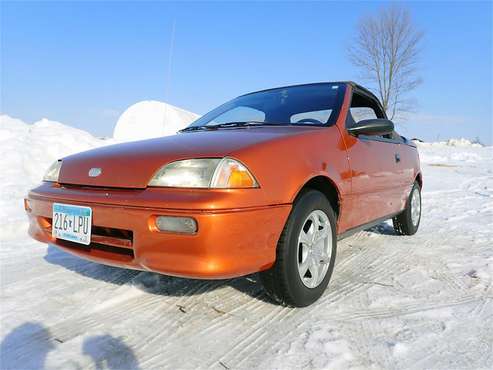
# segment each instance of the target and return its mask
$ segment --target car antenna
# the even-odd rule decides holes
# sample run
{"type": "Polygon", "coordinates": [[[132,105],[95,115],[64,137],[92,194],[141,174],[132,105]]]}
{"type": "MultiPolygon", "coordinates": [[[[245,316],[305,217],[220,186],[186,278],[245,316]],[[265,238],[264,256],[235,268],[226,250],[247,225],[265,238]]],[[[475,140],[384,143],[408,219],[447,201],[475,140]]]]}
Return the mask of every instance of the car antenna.
{"type": "Polygon", "coordinates": [[[165,101],[163,123],[163,128],[165,128],[167,124],[168,106],[168,102],[170,89],[171,79],[172,62],[174,47],[175,31],[176,25],[176,21],[177,20],[173,19],[171,31],[170,46],[169,45],[168,63],[166,80],[165,91],[165,101]]]}

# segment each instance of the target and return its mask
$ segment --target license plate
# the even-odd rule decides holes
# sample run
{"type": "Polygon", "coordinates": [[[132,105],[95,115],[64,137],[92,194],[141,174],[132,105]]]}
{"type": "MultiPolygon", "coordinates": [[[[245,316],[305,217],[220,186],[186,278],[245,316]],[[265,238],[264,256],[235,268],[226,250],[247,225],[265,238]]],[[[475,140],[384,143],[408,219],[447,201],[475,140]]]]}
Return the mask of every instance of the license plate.
{"type": "Polygon", "coordinates": [[[88,207],[54,203],[53,205],[52,236],[55,238],[62,239],[86,245],[90,245],[91,239],[92,213],[92,209],[88,207]]]}

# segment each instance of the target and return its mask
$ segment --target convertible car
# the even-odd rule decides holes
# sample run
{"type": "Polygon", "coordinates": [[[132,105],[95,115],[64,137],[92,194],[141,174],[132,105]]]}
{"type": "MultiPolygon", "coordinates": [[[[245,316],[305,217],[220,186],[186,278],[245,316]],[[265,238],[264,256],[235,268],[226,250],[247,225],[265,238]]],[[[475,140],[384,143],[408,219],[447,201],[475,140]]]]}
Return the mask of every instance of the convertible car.
{"type": "Polygon", "coordinates": [[[175,276],[204,279],[223,279],[258,273],[268,294],[280,304],[300,307],[309,305],[321,296],[328,285],[335,263],[337,240],[357,231],[369,228],[390,218],[397,234],[413,235],[420,225],[422,177],[416,145],[397,133],[378,100],[371,92],[353,82],[332,82],[281,87],[242,95],[207,113],[177,135],[104,147],[66,157],[55,162],[48,170],[41,185],[29,192],[24,205],[30,220],[29,234],[34,238],[86,259],[110,265],[156,272],[175,276]]]}

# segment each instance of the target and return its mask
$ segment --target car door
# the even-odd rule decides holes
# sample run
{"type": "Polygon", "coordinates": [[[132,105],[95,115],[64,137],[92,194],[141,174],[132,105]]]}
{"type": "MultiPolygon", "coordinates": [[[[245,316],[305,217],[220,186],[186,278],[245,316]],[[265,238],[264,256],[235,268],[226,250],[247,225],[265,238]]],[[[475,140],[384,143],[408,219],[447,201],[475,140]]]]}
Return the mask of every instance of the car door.
{"type": "Polygon", "coordinates": [[[399,160],[397,166],[399,187],[401,191],[400,195],[401,209],[405,208],[405,204],[411,192],[414,182],[419,171],[419,161],[417,158],[417,152],[416,147],[407,140],[394,131],[392,138],[395,142],[399,143],[398,148],[399,160]]]}
{"type": "MultiPolygon", "coordinates": [[[[401,209],[402,189],[402,184],[399,173],[400,151],[399,142],[393,139],[392,135],[384,136],[361,136],[356,137],[346,132],[345,137],[351,174],[351,224],[353,228],[394,214],[401,209]]],[[[346,129],[359,120],[373,118],[386,118],[385,113],[376,99],[370,95],[354,89],[346,122],[346,129]]]]}

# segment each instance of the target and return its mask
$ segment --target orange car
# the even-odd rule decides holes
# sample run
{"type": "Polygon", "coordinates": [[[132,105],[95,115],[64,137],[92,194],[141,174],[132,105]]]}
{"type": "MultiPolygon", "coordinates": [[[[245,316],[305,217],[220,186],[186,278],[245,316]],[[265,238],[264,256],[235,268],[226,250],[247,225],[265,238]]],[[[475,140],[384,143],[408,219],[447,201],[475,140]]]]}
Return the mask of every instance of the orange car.
{"type": "Polygon", "coordinates": [[[414,235],[420,223],[422,182],[418,153],[415,145],[396,133],[377,98],[367,90],[351,82],[334,82],[281,87],[243,95],[224,104],[208,113],[174,136],[103,147],[60,159],[49,168],[41,185],[30,192],[24,204],[30,220],[29,234],[37,240],[52,244],[77,256],[105,264],[191,278],[212,279],[230,278],[258,272],[267,292],[279,303],[294,306],[306,306],[318,299],[326,288],[334,267],[338,239],[391,218],[397,233],[414,235]]]}

